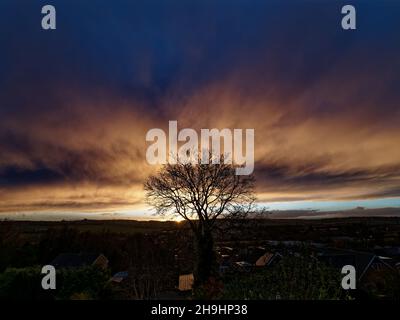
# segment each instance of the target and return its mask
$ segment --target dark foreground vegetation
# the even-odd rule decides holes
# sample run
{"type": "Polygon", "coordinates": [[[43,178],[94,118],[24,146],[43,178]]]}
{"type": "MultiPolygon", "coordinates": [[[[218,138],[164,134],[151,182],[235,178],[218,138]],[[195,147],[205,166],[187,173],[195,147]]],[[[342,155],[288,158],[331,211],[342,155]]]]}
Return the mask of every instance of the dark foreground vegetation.
{"type": "Polygon", "coordinates": [[[251,220],[227,226],[221,221],[215,233],[215,246],[221,275],[212,278],[203,286],[193,291],[180,290],[179,275],[192,274],[194,265],[194,240],[186,223],[165,222],[109,221],[43,222],[22,222],[0,221],[0,299],[190,299],[194,298],[233,299],[400,299],[399,263],[400,259],[400,220],[395,218],[352,218],[314,221],[285,220],[251,220]],[[62,253],[100,253],[108,259],[108,266],[83,265],[78,267],[57,269],[57,290],[45,290],[41,289],[41,267],[50,263],[62,253]],[[345,291],[341,289],[341,275],[336,258],[354,257],[361,261],[355,261],[367,272],[357,282],[357,290],[345,291]],[[257,259],[264,254],[272,259],[260,266],[257,259]],[[370,257],[380,257],[385,256],[385,260],[374,261],[374,267],[368,266],[370,257]],[[125,272],[123,279],[117,280],[112,276],[119,272],[125,272]]]}

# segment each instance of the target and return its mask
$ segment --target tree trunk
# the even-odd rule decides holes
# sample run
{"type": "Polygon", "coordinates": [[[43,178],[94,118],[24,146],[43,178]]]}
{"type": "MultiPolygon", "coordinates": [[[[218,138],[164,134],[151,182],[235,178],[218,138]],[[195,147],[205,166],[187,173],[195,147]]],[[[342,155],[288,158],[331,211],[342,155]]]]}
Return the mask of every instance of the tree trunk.
{"type": "Polygon", "coordinates": [[[207,282],[210,277],[218,275],[217,265],[215,252],[214,247],[213,237],[210,229],[206,226],[200,226],[198,231],[195,235],[195,243],[196,255],[194,275],[194,287],[198,287],[207,282]]]}

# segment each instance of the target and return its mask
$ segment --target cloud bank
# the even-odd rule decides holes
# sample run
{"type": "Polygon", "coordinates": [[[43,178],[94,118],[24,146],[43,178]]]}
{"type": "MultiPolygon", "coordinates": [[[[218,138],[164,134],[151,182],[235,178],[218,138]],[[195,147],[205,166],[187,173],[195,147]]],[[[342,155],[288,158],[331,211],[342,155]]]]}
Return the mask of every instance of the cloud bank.
{"type": "Polygon", "coordinates": [[[359,28],[354,32],[344,32],[340,27],[340,2],[292,1],[283,4],[279,1],[192,1],[137,1],[105,1],[96,6],[78,1],[53,1],[58,13],[58,29],[51,33],[41,31],[38,16],[41,1],[28,1],[19,6],[12,1],[2,1],[0,29],[9,31],[1,34],[0,113],[0,212],[68,211],[112,211],[129,209],[144,210],[142,182],[155,169],[145,161],[145,133],[152,128],[167,128],[169,120],[178,120],[179,128],[254,128],[257,192],[260,201],[381,199],[387,197],[400,197],[400,90],[400,44],[398,40],[400,5],[390,1],[366,1],[358,5],[359,28]]]}

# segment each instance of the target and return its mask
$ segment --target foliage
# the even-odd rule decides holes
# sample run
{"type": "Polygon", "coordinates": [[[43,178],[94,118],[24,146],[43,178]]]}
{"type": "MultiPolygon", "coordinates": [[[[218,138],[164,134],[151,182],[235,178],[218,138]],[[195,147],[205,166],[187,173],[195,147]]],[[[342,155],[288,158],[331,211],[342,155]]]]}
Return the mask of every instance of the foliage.
{"type": "Polygon", "coordinates": [[[75,269],[64,269],[57,275],[58,285],[60,289],[57,290],[57,299],[85,298],[88,299],[100,299],[107,294],[107,283],[110,277],[109,271],[93,266],[75,269]]]}
{"type": "Polygon", "coordinates": [[[387,270],[376,270],[373,273],[365,276],[364,283],[361,287],[362,292],[360,292],[361,298],[368,299],[387,299],[399,301],[400,299],[400,270],[392,270],[391,272],[387,270]]]}
{"type": "Polygon", "coordinates": [[[223,282],[218,278],[214,277],[210,277],[205,283],[195,288],[194,287],[193,296],[196,299],[204,300],[203,299],[209,300],[212,299],[218,299],[221,295],[223,291],[223,282]]]}
{"type": "Polygon", "coordinates": [[[11,268],[7,269],[2,273],[0,275],[0,299],[8,299],[35,300],[52,299],[52,295],[47,291],[43,290],[41,286],[41,281],[43,276],[39,267],[29,267],[25,268],[11,268]]]}
{"type": "Polygon", "coordinates": [[[256,272],[248,274],[238,274],[226,279],[222,299],[260,299],[273,300],[277,299],[294,300],[330,300],[339,299],[344,297],[341,287],[341,278],[339,272],[321,263],[316,259],[310,256],[302,256],[300,257],[291,256],[283,258],[278,264],[270,268],[266,267],[256,272]]]}
{"type": "Polygon", "coordinates": [[[107,296],[108,292],[108,283],[109,275],[107,271],[94,267],[88,267],[77,269],[67,269],[58,271],[56,279],[56,290],[44,290],[41,286],[41,282],[44,275],[41,272],[41,268],[37,266],[33,267],[21,268],[7,268],[0,276],[0,299],[41,300],[66,299],[100,299],[107,296]]]}

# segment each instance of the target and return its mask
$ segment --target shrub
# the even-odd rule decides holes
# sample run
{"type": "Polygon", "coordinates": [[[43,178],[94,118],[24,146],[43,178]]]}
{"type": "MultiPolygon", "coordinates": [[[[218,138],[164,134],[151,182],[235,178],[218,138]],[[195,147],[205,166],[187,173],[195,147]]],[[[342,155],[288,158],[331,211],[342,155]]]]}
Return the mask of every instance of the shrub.
{"type": "Polygon", "coordinates": [[[284,258],[272,268],[267,267],[249,274],[236,274],[226,279],[222,298],[227,299],[262,299],[273,300],[277,299],[294,300],[331,300],[343,298],[345,297],[341,288],[341,277],[338,271],[327,266],[312,257],[297,257],[292,256],[284,258]]]}

